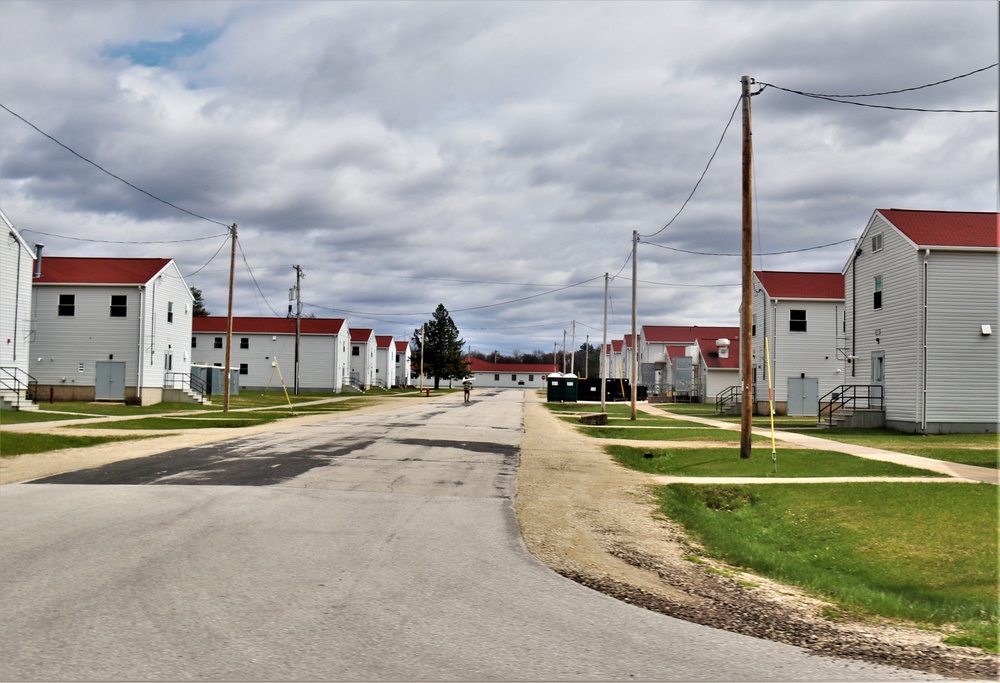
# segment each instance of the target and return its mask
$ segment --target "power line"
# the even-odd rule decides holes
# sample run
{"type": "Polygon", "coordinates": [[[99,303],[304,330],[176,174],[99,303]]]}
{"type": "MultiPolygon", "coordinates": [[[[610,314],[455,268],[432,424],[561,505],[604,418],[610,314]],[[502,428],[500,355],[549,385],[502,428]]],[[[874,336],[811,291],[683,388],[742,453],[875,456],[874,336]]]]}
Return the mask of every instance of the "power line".
{"type": "Polygon", "coordinates": [[[228,243],[228,239],[222,241],[219,247],[216,252],[212,255],[206,263],[198,269],[188,274],[184,275],[185,278],[195,275],[205,269],[214,259],[220,253],[222,248],[228,243]]]}
{"type": "MultiPolygon", "coordinates": [[[[798,249],[775,252],[765,252],[757,254],[760,256],[770,256],[790,254],[813,250],[821,249],[850,242],[856,242],[855,237],[827,244],[798,249]]],[[[689,254],[707,256],[726,256],[730,257],[743,255],[740,253],[718,253],[687,250],[660,244],[648,242],[642,242],[651,246],[655,246],[660,248],[689,254]]]]}
{"type": "Polygon", "coordinates": [[[742,97],[737,100],[737,103],[732,112],[722,134],[705,167],[694,187],[677,212],[664,226],[654,233],[647,235],[640,235],[640,237],[653,237],[667,228],[674,222],[684,209],[692,198],[704,178],[716,155],[734,118],[736,111],[739,109],[742,97]]]}
{"type": "Polygon", "coordinates": [[[967,73],[924,85],[890,91],[862,94],[832,94],[814,93],[787,88],[764,82],[758,82],[762,87],[761,91],[769,87],[786,92],[806,97],[846,104],[865,107],[902,111],[910,111],[930,113],[997,113],[998,109],[976,109],[972,110],[952,109],[939,109],[892,106],[850,101],[853,98],[875,97],[919,90],[950,82],[997,67],[999,63],[995,63],[967,73]]]}
{"type": "Polygon", "coordinates": [[[24,233],[30,233],[70,240],[86,242],[116,244],[131,244],[136,245],[159,244],[169,244],[191,242],[213,239],[220,237],[228,237],[228,234],[220,234],[195,238],[172,240],[134,241],[92,239],[88,238],[73,237],[29,229],[20,229],[24,233]]]}
{"type": "Polygon", "coordinates": [[[26,124],[48,139],[65,149],[77,157],[113,178],[159,202],[199,219],[229,228],[228,224],[206,217],[174,204],[143,189],[115,174],[71,148],[1,103],[0,107],[26,124]]]}

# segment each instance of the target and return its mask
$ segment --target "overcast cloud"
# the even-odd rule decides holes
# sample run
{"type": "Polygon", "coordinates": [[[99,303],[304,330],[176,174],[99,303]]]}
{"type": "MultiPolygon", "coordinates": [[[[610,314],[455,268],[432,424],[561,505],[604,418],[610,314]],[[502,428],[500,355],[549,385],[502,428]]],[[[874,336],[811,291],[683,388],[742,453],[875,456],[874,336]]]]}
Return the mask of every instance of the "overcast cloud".
{"type": "MultiPolygon", "coordinates": [[[[998,62],[998,6],[993,0],[810,2],[89,2],[4,1],[0,6],[0,103],[80,154],[161,199],[218,223],[177,211],[100,172],[5,110],[0,110],[0,206],[30,242],[43,242],[48,255],[172,257],[215,315],[225,315],[228,274],[227,224],[239,224],[236,315],[285,315],[297,263],[304,269],[304,312],[405,339],[443,302],[474,351],[549,350],[577,320],[576,343],[601,341],[605,273],[612,275],[609,340],[630,332],[631,231],[644,235],[638,248],[639,324],[738,325],[740,260],[737,255],[741,244],[741,126],[739,110],[694,197],[666,230],[698,180],[740,99],[740,76],[791,89],[829,94],[860,94],[915,87],[987,67],[998,62]]],[[[838,271],[876,208],[997,211],[998,116],[990,113],[931,113],[850,106],[767,88],[752,100],[755,199],[755,269],[838,271]]],[[[925,109],[997,109],[997,67],[943,85],[862,102],[925,109]]]]}

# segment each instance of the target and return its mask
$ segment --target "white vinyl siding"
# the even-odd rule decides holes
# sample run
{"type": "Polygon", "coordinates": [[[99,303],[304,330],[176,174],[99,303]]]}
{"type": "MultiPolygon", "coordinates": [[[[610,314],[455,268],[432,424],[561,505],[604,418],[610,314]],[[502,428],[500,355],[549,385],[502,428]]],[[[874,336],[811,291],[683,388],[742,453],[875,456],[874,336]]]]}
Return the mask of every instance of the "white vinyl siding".
{"type": "Polygon", "coordinates": [[[28,372],[30,351],[32,290],[31,285],[34,262],[32,252],[15,231],[7,226],[5,220],[0,219],[0,224],[3,236],[0,248],[0,336],[4,343],[0,344],[0,367],[15,367],[24,372],[28,372]]]}
{"type": "MultiPolygon", "coordinates": [[[[247,337],[249,348],[240,348],[239,342],[234,343],[230,362],[234,369],[245,365],[247,372],[240,377],[240,388],[254,390],[280,390],[283,386],[292,391],[295,385],[295,333],[241,333],[234,335],[234,341],[247,337]]],[[[338,393],[341,389],[346,369],[344,348],[347,329],[345,324],[339,334],[301,334],[299,344],[299,390],[338,393]]],[[[216,332],[195,332],[194,336],[198,341],[192,352],[195,365],[223,365],[226,350],[213,348],[214,339],[220,335],[216,332]]]]}
{"type": "Polygon", "coordinates": [[[772,382],[775,402],[786,402],[788,378],[809,377],[818,379],[820,397],[842,384],[851,383],[844,379],[848,372],[843,358],[838,358],[837,343],[843,320],[844,302],[832,300],[788,299],[771,299],[755,275],[753,308],[757,323],[757,334],[752,340],[756,377],[754,394],[758,401],[766,401],[768,397],[768,378],[765,366],[765,336],[768,342],[773,372],[772,382]],[[789,331],[789,324],[793,311],[805,311],[807,327],[805,332],[789,331]]]}
{"type": "Polygon", "coordinates": [[[137,381],[137,358],[139,342],[139,315],[122,318],[109,316],[110,295],[139,295],[136,287],[81,287],[46,285],[33,288],[33,303],[35,310],[35,333],[31,348],[29,371],[41,385],[77,385],[86,387],[95,386],[95,362],[109,360],[124,361],[126,365],[126,386],[135,388],[137,381]],[[75,312],[72,317],[58,315],[57,311],[60,295],[73,295],[75,312]],[[81,362],[84,366],[84,373],[79,371],[81,362]]]}
{"type": "MultiPolygon", "coordinates": [[[[929,422],[955,422],[996,423],[998,416],[1000,373],[998,365],[998,281],[998,254],[950,251],[932,251],[928,259],[927,394],[927,417],[929,422]],[[982,324],[992,325],[993,335],[981,335],[982,324]]],[[[923,257],[921,253],[919,265],[923,270],[923,257]]]]}

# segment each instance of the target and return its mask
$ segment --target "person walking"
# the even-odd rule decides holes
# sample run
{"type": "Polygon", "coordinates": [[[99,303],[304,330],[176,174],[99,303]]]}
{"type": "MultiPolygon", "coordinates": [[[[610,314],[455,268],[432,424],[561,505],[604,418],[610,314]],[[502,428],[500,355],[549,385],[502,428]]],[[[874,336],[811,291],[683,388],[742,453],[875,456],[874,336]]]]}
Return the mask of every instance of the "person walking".
{"type": "Polygon", "coordinates": [[[463,383],[464,403],[470,403],[470,395],[472,384],[471,379],[464,379],[463,383]]]}

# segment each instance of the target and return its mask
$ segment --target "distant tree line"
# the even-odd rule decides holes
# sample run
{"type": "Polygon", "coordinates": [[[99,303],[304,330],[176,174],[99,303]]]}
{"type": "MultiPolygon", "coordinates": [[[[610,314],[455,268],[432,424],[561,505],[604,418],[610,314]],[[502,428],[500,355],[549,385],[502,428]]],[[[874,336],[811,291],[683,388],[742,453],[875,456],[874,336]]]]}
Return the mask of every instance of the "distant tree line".
{"type": "MultiPolygon", "coordinates": [[[[519,349],[514,349],[509,355],[496,351],[486,353],[479,351],[471,351],[471,356],[487,362],[502,364],[527,364],[554,365],[560,373],[563,368],[563,353],[560,348],[554,355],[552,351],[535,350],[530,352],[524,352],[519,349]]],[[[578,376],[585,377],[600,378],[600,349],[598,345],[583,343],[576,352],[567,352],[565,357],[567,373],[573,368],[578,376]]]]}

